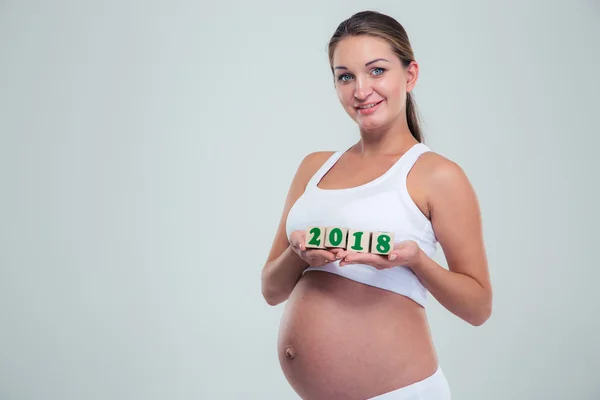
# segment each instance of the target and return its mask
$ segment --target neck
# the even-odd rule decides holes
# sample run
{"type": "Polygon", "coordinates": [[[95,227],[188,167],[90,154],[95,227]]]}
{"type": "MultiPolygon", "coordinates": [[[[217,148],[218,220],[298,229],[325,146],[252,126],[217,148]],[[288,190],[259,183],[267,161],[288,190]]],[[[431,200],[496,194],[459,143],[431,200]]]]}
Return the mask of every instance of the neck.
{"type": "Polygon", "coordinates": [[[361,140],[356,144],[356,149],[363,157],[387,155],[396,155],[400,153],[404,153],[409,148],[418,142],[411,133],[405,120],[396,126],[388,127],[383,127],[376,130],[371,130],[360,128],[361,140]]]}

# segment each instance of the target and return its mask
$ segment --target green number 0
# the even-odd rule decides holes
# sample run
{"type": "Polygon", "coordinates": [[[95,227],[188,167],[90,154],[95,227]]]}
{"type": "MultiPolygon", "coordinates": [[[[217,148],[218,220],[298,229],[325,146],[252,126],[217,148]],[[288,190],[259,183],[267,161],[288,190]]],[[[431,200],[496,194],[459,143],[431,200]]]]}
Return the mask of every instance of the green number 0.
{"type": "Polygon", "coordinates": [[[340,245],[342,241],[343,237],[342,231],[338,228],[335,228],[330,231],[329,238],[330,241],[333,246],[336,247],[340,245]]]}

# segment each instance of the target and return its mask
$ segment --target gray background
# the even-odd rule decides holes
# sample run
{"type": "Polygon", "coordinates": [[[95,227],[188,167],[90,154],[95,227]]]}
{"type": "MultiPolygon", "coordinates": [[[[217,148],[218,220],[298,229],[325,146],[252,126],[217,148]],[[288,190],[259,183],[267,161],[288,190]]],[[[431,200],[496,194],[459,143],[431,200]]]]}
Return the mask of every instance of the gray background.
{"type": "MultiPolygon", "coordinates": [[[[463,166],[479,196],[495,297],[493,317],[483,326],[473,327],[453,316],[430,297],[429,315],[440,360],[457,400],[536,399],[600,399],[600,334],[597,247],[598,205],[597,151],[600,55],[600,4],[596,1],[412,2],[384,1],[224,2],[145,1],[1,1],[0,9],[0,400],[141,399],[297,399],[279,369],[275,345],[282,305],[270,308],[261,297],[260,273],[272,241],[289,184],[301,158],[311,151],[342,149],[358,139],[357,129],[338,103],[327,64],[326,45],[337,24],[355,12],[372,8],[392,15],[406,27],[422,71],[415,92],[428,146],[463,166]]],[[[445,266],[441,250],[436,259],[445,266]]]]}

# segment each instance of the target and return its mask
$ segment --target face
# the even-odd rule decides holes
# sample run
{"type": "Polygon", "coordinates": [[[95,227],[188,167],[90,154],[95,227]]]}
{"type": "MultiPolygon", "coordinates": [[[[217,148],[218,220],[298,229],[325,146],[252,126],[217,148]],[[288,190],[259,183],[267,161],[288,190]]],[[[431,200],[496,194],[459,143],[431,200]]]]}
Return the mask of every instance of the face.
{"type": "Polygon", "coordinates": [[[402,64],[400,59],[393,52],[389,44],[383,39],[367,36],[346,37],[338,43],[333,56],[333,63],[335,78],[335,85],[338,97],[342,105],[350,117],[364,130],[370,130],[393,125],[405,117],[406,93],[411,91],[415,86],[418,75],[418,64],[414,61],[406,69],[402,64]]]}

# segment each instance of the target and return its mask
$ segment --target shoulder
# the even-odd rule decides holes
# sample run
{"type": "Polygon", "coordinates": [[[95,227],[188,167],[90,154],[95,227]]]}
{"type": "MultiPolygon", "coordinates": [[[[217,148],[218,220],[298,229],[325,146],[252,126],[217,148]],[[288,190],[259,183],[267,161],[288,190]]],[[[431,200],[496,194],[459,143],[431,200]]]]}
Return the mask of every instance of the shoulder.
{"type": "Polygon", "coordinates": [[[427,151],[420,156],[413,167],[413,171],[411,172],[424,190],[429,204],[430,203],[452,193],[459,194],[471,191],[471,186],[468,178],[462,167],[456,162],[434,151],[427,151]]]}
{"type": "Polygon", "coordinates": [[[290,200],[295,201],[304,191],[307,185],[310,180],[330,157],[336,152],[334,151],[317,151],[305,155],[297,167],[289,192],[290,200]]]}
{"type": "Polygon", "coordinates": [[[336,153],[336,151],[317,151],[308,154],[304,157],[301,164],[306,166],[310,166],[314,167],[316,165],[322,166],[332,155],[336,153]]]}
{"type": "Polygon", "coordinates": [[[415,165],[415,169],[418,169],[426,179],[426,181],[433,184],[450,183],[466,178],[466,174],[459,164],[452,160],[440,154],[433,151],[427,151],[420,156],[418,161],[415,165]]]}
{"type": "Polygon", "coordinates": [[[430,151],[422,154],[414,168],[418,170],[427,194],[427,202],[432,212],[436,207],[440,210],[446,208],[442,205],[461,203],[472,205],[476,202],[475,193],[471,183],[464,169],[456,162],[444,156],[432,151],[430,151]]]}
{"type": "Polygon", "coordinates": [[[336,153],[335,151],[316,151],[308,154],[303,158],[298,168],[298,175],[302,176],[307,181],[319,170],[332,155],[336,153]]]}

